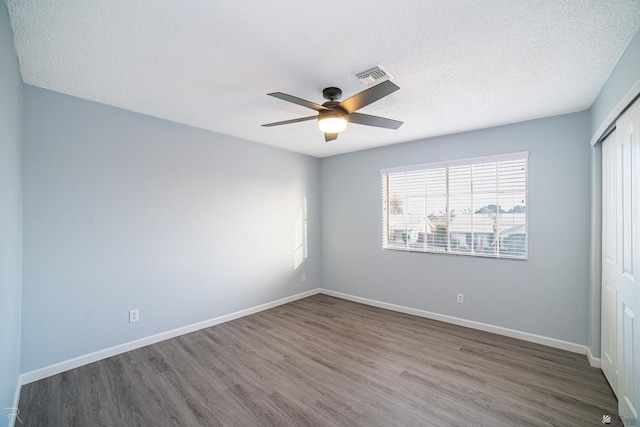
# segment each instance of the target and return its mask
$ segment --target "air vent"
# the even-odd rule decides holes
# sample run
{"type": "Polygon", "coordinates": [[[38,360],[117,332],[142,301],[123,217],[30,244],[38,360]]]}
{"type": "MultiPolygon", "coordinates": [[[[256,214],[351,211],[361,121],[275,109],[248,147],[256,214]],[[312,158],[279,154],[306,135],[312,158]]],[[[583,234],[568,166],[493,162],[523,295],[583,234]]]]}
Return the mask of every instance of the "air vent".
{"type": "Polygon", "coordinates": [[[367,70],[356,74],[356,76],[360,82],[366,85],[369,85],[374,83],[378,83],[385,80],[391,80],[394,78],[389,73],[380,66],[375,67],[367,70]]]}

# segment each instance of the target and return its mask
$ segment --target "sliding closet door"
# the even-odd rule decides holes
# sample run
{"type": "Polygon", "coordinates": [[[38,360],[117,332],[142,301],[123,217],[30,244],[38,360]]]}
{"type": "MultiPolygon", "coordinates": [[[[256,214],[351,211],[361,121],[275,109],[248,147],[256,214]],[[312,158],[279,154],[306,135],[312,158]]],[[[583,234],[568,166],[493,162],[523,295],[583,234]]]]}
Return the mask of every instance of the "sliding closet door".
{"type": "Polygon", "coordinates": [[[601,346],[601,367],[613,390],[617,395],[618,378],[617,357],[617,308],[618,298],[617,279],[618,269],[617,236],[619,235],[617,215],[617,174],[618,168],[616,151],[617,147],[615,130],[602,144],[602,203],[603,207],[602,216],[602,271],[601,346]]]}
{"type": "Polygon", "coordinates": [[[638,425],[638,411],[640,407],[640,201],[640,102],[636,102],[616,121],[616,132],[603,142],[603,195],[603,211],[602,338],[602,369],[618,398],[619,414],[625,425],[638,425]]]}
{"type": "Polygon", "coordinates": [[[619,411],[624,423],[630,425],[638,425],[638,412],[640,405],[640,244],[640,102],[636,102],[632,107],[619,118],[616,125],[617,129],[618,178],[621,181],[617,190],[621,200],[617,204],[620,234],[619,249],[618,314],[618,389],[619,411]]]}

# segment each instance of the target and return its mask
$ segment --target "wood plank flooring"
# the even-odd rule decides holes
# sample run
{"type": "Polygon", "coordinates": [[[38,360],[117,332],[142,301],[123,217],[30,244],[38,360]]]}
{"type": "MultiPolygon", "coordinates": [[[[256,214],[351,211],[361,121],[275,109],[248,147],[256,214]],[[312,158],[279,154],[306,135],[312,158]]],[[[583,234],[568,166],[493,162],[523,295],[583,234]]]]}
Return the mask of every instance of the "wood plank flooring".
{"type": "Polygon", "coordinates": [[[590,367],[585,356],[475,330],[358,304],[322,294],[96,362],[22,387],[19,414],[25,426],[552,426],[600,426],[604,414],[612,415],[612,425],[621,425],[617,415],[617,402],[601,371],[590,367]]]}

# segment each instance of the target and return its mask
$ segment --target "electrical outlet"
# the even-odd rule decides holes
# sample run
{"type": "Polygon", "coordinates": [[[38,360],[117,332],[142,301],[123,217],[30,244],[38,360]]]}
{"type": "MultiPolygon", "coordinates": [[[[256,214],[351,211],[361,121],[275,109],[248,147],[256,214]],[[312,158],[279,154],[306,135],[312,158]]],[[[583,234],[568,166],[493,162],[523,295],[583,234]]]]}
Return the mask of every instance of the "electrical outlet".
{"type": "Polygon", "coordinates": [[[301,276],[301,281],[304,282],[307,280],[307,277],[305,273],[304,272],[301,276]]]}
{"type": "Polygon", "coordinates": [[[457,303],[462,304],[464,303],[464,295],[460,293],[458,293],[457,296],[457,303]]]}
{"type": "Polygon", "coordinates": [[[139,320],[139,311],[138,309],[134,309],[129,311],[129,323],[138,322],[139,320]]]}

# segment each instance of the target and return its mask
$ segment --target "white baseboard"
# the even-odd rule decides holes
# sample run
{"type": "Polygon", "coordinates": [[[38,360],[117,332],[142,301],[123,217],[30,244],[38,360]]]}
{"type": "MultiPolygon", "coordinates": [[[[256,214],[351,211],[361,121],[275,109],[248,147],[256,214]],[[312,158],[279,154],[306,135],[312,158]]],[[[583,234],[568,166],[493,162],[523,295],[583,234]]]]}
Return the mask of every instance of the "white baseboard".
{"type": "Polygon", "coordinates": [[[510,337],[572,352],[582,354],[587,354],[587,346],[556,339],[493,325],[445,315],[408,307],[364,298],[325,289],[320,289],[320,293],[376,307],[435,320],[510,337]]]}
{"type": "Polygon", "coordinates": [[[586,354],[591,365],[600,368],[600,359],[593,357],[586,346],[561,340],[502,327],[394,304],[374,300],[343,293],[321,288],[317,288],[281,299],[225,315],[129,342],[84,355],[48,366],[21,374],[19,378],[19,382],[14,400],[17,408],[21,386],[42,379],[91,363],[116,355],[172,338],[253,314],[320,293],[355,302],[403,313],[431,319],[536,343],[581,354],[586,354]]]}
{"type": "MultiPolygon", "coordinates": [[[[13,409],[17,410],[19,403],[20,396],[21,390],[21,383],[19,377],[17,382],[13,400],[11,408],[4,408],[7,409],[13,409]]],[[[19,413],[15,414],[8,414],[8,427],[14,427],[16,423],[17,418],[19,417],[19,413]]]]}
{"type": "Polygon", "coordinates": [[[294,301],[314,295],[321,291],[318,289],[314,289],[267,303],[232,313],[182,327],[108,348],[84,355],[25,373],[20,376],[19,384],[22,385],[37,381],[69,370],[110,357],[162,341],[233,320],[285,304],[294,301]]]}
{"type": "Polygon", "coordinates": [[[601,369],[601,359],[599,358],[594,357],[589,347],[587,347],[586,355],[590,365],[592,367],[601,369]]]}

